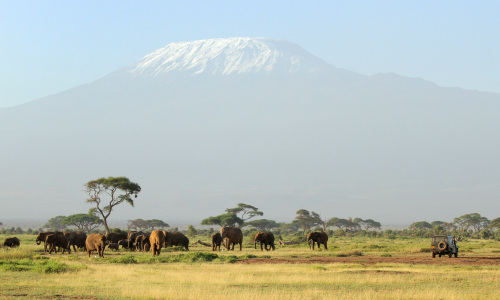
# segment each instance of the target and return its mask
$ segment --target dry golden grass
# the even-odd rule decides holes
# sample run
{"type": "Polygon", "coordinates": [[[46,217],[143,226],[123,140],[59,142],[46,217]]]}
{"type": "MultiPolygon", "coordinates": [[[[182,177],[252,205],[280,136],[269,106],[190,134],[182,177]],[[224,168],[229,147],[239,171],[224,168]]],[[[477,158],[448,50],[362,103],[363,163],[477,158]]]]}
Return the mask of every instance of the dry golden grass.
{"type": "MultiPolygon", "coordinates": [[[[67,274],[38,274],[12,273],[10,278],[28,294],[35,297],[60,295],[111,298],[185,299],[204,299],[226,297],[236,297],[242,299],[298,299],[303,298],[326,299],[338,298],[347,299],[446,299],[460,299],[496,298],[499,287],[500,270],[494,267],[462,268],[447,266],[372,265],[368,266],[353,264],[307,265],[299,264],[266,264],[254,265],[209,263],[191,264],[177,263],[175,264],[140,264],[126,265],[104,264],[90,264],[87,269],[67,274]]],[[[0,272],[0,278],[4,279],[7,274],[0,272]]]]}
{"type": "MultiPolygon", "coordinates": [[[[30,271],[19,272],[0,269],[0,298],[53,298],[78,297],[92,299],[212,299],[222,298],[255,299],[442,299],[495,299],[500,289],[500,268],[496,266],[441,265],[383,264],[365,264],[356,259],[354,263],[306,264],[234,264],[215,261],[206,263],[145,263],[145,258],[151,257],[151,253],[131,253],[127,251],[115,252],[106,251],[105,259],[89,258],[83,252],[61,255],[38,255],[72,266],[69,272],[48,274],[30,271]],[[125,255],[133,255],[141,263],[133,264],[111,263],[111,258],[119,258],[125,255]]],[[[256,250],[247,246],[243,251],[216,253],[220,256],[265,255],[274,258],[306,258],[314,256],[335,256],[342,252],[359,251],[373,255],[389,253],[395,256],[411,256],[428,257],[429,253],[418,253],[428,243],[427,239],[418,241],[367,240],[363,241],[335,240],[331,243],[328,251],[311,251],[307,246],[278,248],[272,252],[256,250]]],[[[1,249],[0,260],[24,259],[40,253],[42,246],[34,245],[34,241],[27,241],[18,249],[1,249]]],[[[490,242],[475,246],[477,242],[468,244],[469,252],[461,253],[462,257],[470,255],[496,255],[500,242],[490,242]]],[[[211,252],[209,247],[195,246],[189,251],[211,252]]],[[[187,252],[162,252],[161,257],[183,254],[187,252]]]]}

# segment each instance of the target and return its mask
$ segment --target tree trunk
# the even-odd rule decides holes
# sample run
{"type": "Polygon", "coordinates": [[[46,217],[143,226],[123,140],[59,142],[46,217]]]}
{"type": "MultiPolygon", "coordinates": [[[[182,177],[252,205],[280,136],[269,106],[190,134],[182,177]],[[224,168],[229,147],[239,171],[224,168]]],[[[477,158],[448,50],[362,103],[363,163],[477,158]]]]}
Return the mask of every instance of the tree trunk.
{"type": "Polygon", "coordinates": [[[105,229],[106,235],[110,233],[109,230],[107,223],[107,217],[106,219],[103,215],[103,222],[105,229]]]}

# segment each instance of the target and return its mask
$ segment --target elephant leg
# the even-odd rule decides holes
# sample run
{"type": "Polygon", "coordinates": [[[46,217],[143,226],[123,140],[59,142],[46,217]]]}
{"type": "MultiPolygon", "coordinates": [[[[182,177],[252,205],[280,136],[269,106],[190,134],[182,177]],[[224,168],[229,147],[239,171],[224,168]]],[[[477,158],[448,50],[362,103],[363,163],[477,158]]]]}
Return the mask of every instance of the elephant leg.
{"type": "Polygon", "coordinates": [[[262,244],[263,244],[261,240],[260,245],[261,251],[263,251],[263,247],[262,244]]]}

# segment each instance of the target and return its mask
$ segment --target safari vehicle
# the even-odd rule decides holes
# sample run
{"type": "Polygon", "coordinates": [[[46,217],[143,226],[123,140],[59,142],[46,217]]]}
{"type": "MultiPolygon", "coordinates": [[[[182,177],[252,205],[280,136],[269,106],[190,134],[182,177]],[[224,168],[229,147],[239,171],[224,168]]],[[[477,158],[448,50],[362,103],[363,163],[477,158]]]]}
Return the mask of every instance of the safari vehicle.
{"type": "Polygon", "coordinates": [[[443,255],[447,253],[450,258],[454,255],[456,258],[458,255],[458,247],[456,244],[456,239],[452,236],[441,235],[437,235],[432,238],[431,248],[432,256],[434,259],[436,255],[437,254],[440,258],[442,254],[443,255]]]}

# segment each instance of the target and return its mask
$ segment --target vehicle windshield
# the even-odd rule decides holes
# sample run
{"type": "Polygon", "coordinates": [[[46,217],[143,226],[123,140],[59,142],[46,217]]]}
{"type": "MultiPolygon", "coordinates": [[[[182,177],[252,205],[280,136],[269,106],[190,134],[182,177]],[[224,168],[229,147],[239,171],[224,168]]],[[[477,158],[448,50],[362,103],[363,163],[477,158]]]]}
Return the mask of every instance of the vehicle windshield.
{"type": "Polygon", "coordinates": [[[433,238],[433,244],[438,243],[442,241],[448,242],[447,236],[436,236],[434,237],[433,238]]]}

